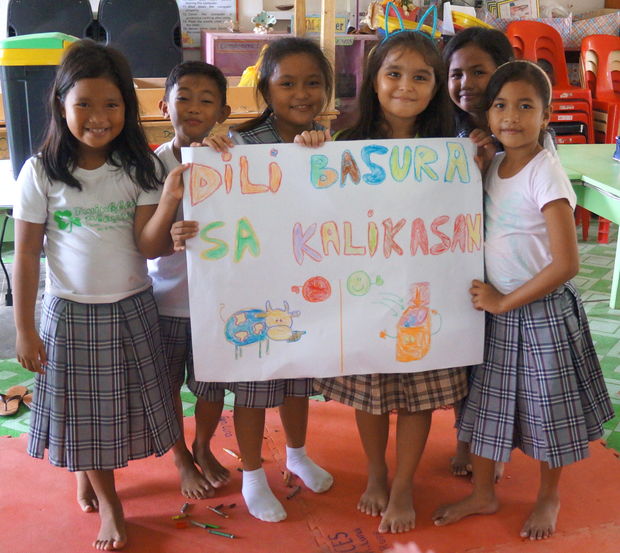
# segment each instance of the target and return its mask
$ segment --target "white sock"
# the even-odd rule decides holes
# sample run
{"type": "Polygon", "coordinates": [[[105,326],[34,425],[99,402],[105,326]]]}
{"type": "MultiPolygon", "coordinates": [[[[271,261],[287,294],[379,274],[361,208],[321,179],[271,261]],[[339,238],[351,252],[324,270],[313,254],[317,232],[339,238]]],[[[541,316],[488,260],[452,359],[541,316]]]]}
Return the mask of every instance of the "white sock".
{"type": "Polygon", "coordinates": [[[298,476],[308,488],[317,493],[325,492],[333,485],[333,477],[327,471],[320,467],[309,458],[306,453],[305,446],[297,448],[291,448],[286,446],[287,461],[286,462],[287,469],[298,476]]]}
{"type": "Polygon", "coordinates": [[[242,493],[250,514],[261,520],[269,522],[277,522],[285,519],[287,514],[282,505],[275,497],[268,484],[263,467],[255,470],[243,472],[242,493]]]}

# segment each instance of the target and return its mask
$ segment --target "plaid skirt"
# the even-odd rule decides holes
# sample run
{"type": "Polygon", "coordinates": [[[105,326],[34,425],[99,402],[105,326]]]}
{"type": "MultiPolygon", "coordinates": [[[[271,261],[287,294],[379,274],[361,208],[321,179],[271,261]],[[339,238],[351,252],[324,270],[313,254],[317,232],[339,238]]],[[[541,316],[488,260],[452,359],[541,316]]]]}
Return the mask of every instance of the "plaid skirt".
{"type": "Polygon", "coordinates": [[[315,394],[312,378],[298,378],[294,379],[282,379],[263,381],[241,382],[230,382],[225,386],[235,394],[235,407],[260,408],[268,408],[280,406],[284,403],[284,399],[289,396],[298,397],[309,397],[315,394]]]}
{"type": "Polygon", "coordinates": [[[470,443],[470,449],[474,454],[497,461],[508,461],[513,448],[518,447],[528,455],[557,468],[588,457],[588,442],[602,437],[602,424],[612,418],[614,414],[590,333],[587,318],[578,294],[571,282],[541,299],[501,315],[486,314],[486,331],[485,362],[474,369],[469,394],[460,417],[458,439],[470,443]]]}
{"type": "Polygon", "coordinates": [[[165,454],[179,437],[179,430],[161,344],[158,314],[151,289],[117,302],[109,304],[82,304],[48,295],[44,297],[41,321],[41,336],[45,344],[48,360],[43,375],[36,374],[32,408],[28,452],[32,457],[43,458],[46,448],[51,464],[67,468],[71,471],[96,470],[109,470],[126,466],[129,460],[165,454]]]}
{"type": "Polygon", "coordinates": [[[325,397],[375,415],[384,414],[396,409],[402,409],[411,413],[431,410],[453,404],[463,398],[467,393],[467,370],[463,367],[452,368],[412,373],[395,373],[358,375],[330,378],[315,379],[315,389],[325,397]]]}
{"type": "Polygon", "coordinates": [[[195,381],[190,319],[186,317],[180,317],[160,316],[161,334],[165,357],[169,371],[172,386],[174,391],[178,392],[185,381],[190,390],[195,396],[211,402],[223,401],[227,384],[219,382],[209,382],[195,381]]]}

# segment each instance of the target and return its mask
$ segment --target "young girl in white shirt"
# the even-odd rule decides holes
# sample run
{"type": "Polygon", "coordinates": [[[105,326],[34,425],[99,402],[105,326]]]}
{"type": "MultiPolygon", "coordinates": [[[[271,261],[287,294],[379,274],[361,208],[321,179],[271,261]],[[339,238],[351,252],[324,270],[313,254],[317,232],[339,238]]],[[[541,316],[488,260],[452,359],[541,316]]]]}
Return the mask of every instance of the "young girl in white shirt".
{"type": "Polygon", "coordinates": [[[445,525],[469,515],[494,513],[500,506],[494,490],[494,462],[509,460],[512,449],[517,447],[538,461],[540,466],[540,485],[535,505],[520,532],[521,537],[533,540],[549,538],[555,530],[559,507],[558,485],[563,466],[588,457],[588,443],[603,436],[602,424],[614,416],[580,297],[570,279],[578,273],[579,263],[573,212],[576,201],[575,193],[557,158],[541,146],[541,138],[550,118],[551,85],[547,76],[537,65],[522,60],[502,65],[490,80],[487,89],[487,115],[489,127],[505,149],[492,160],[485,179],[485,263],[487,282],[474,280],[470,291],[474,307],[487,312],[485,356],[483,364],[474,369],[469,394],[460,417],[458,439],[470,443],[474,485],[473,493],[457,503],[439,508],[434,516],[435,525],[445,525]]]}
{"type": "Polygon", "coordinates": [[[28,160],[17,178],[20,190],[14,213],[16,221],[15,290],[16,354],[20,364],[36,374],[28,451],[33,457],[42,458],[47,448],[50,463],[78,473],[78,496],[84,511],[99,510],[101,526],[93,547],[102,550],[120,549],[127,541],[122,506],[114,485],[114,469],[125,466],[129,460],[164,454],[178,438],[179,431],[160,339],[158,316],[147,271],[146,257],[156,257],[171,248],[169,232],[182,191],[181,174],[187,165],[170,172],[157,207],[164,168],[149,148],[139,123],[138,104],[128,63],[119,52],[86,39],[71,46],[60,64],[50,96],[50,120],[41,152],[28,160]],[[41,251],[45,246],[47,275],[39,333],[34,324],[41,251]]]}

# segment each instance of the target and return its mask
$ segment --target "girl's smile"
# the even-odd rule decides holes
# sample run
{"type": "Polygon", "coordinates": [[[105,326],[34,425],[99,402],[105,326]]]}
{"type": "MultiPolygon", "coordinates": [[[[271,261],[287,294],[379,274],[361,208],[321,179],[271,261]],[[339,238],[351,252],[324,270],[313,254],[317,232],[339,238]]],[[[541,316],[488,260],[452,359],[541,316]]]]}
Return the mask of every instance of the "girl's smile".
{"type": "Polygon", "coordinates": [[[277,65],[269,81],[266,100],[270,106],[275,116],[276,126],[280,135],[285,142],[292,141],[295,135],[312,128],[313,121],[323,108],[327,100],[325,92],[326,84],[320,67],[311,55],[303,53],[284,56],[277,65]]]}
{"type": "Polygon", "coordinates": [[[523,150],[536,149],[539,145],[540,132],[545,128],[549,120],[550,113],[548,107],[544,106],[539,94],[533,85],[524,81],[509,81],[502,87],[487,113],[489,126],[492,132],[503,145],[505,150],[523,150]]]}
{"type": "Polygon", "coordinates": [[[430,102],[436,89],[434,72],[433,67],[427,64],[422,54],[413,50],[401,48],[395,48],[386,55],[375,80],[374,86],[383,115],[392,130],[392,138],[409,137],[417,116],[424,111],[430,102]]]}
{"type": "Polygon", "coordinates": [[[101,166],[106,160],[110,143],[119,136],[124,127],[125,119],[125,104],[119,88],[108,78],[99,78],[79,79],[65,97],[61,107],[62,114],[71,133],[79,142],[79,165],[84,168],[91,169],[101,166]]]}
{"type": "Polygon", "coordinates": [[[450,96],[453,102],[464,111],[471,114],[481,112],[484,108],[485,91],[491,76],[496,69],[496,65],[492,57],[486,52],[474,44],[469,44],[454,52],[450,60],[448,86],[450,96]]]}

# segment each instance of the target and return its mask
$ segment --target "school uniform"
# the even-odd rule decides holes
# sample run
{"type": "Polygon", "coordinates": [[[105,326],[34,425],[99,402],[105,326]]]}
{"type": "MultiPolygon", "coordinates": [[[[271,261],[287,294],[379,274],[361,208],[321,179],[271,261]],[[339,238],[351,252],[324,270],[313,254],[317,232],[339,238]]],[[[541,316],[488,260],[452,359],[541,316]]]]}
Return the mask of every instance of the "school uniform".
{"type": "MultiPolygon", "coordinates": [[[[308,397],[315,394],[312,378],[296,378],[294,379],[280,379],[264,381],[240,382],[232,382],[227,384],[228,388],[235,393],[235,406],[254,408],[269,408],[278,406],[283,404],[286,397],[308,397]]],[[[261,144],[284,143],[275,126],[275,118],[272,113],[267,119],[252,129],[247,131],[238,132],[233,130],[228,134],[235,144],[261,144]]],[[[313,123],[313,130],[324,130],[321,125],[313,123]]]]}
{"type": "MultiPolygon", "coordinates": [[[[219,383],[197,381],[195,377],[191,333],[189,295],[186,255],[185,250],[148,261],[149,274],[153,282],[153,291],[159,312],[163,347],[174,390],[179,390],[184,382],[195,396],[212,402],[223,401],[226,387],[225,383],[219,383]]],[[[155,152],[169,173],[180,164],[174,154],[173,145],[174,139],[158,147],[155,152]]],[[[176,220],[183,220],[183,206],[179,205],[176,220]]]]}
{"type": "Polygon", "coordinates": [[[115,469],[125,466],[129,460],[164,454],[177,440],[179,432],[160,340],[158,316],[144,257],[137,250],[133,233],[136,206],[156,203],[159,192],[145,192],[119,168],[107,163],[95,170],[76,168],[72,173],[82,185],[82,191],[46,177],[40,158],[34,157],[27,161],[18,178],[20,191],[14,212],[15,218],[44,226],[47,273],[40,332],[48,358],[44,373],[35,376],[28,454],[42,459],[46,448],[51,463],[74,471],[115,469]]]}
{"type": "MultiPolygon", "coordinates": [[[[528,455],[556,468],[588,457],[588,442],[600,438],[603,433],[602,424],[612,418],[614,414],[590,333],[587,318],[577,290],[570,281],[542,298],[501,315],[486,314],[486,337],[484,363],[474,368],[469,393],[458,423],[458,439],[470,443],[470,452],[497,461],[508,461],[513,448],[518,447],[528,455]]],[[[553,200],[566,199],[574,209],[576,201],[573,189],[557,158],[547,150],[543,150],[515,176],[505,179],[498,177],[498,167],[505,154],[498,154],[492,162],[485,184],[485,268],[488,281],[503,294],[509,293],[528,281],[552,261],[544,216],[540,209],[553,200]]]]}

